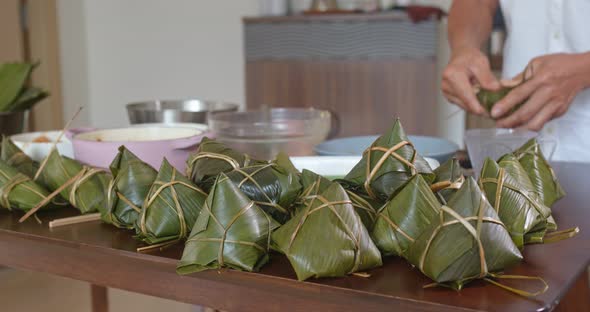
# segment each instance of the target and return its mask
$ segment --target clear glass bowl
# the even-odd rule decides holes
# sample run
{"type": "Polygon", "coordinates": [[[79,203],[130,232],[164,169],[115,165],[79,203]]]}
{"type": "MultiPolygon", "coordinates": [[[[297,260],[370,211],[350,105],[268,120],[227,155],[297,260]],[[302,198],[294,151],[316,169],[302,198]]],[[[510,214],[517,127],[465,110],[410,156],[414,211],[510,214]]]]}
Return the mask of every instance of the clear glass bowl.
{"type": "Polygon", "coordinates": [[[313,155],[314,146],[324,141],[330,133],[332,125],[332,117],[329,111],[306,108],[275,108],[268,110],[219,113],[209,116],[209,128],[217,140],[239,151],[246,153],[255,158],[266,160],[274,158],[281,151],[291,156],[302,156],[313,155]]]}

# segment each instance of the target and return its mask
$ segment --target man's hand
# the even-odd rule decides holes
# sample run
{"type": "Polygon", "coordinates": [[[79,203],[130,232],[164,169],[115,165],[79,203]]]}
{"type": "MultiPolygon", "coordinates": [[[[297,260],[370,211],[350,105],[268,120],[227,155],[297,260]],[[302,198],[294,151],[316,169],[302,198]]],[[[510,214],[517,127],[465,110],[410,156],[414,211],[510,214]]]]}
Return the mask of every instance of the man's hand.
{"type": "Polygon", "coordinates": [[[497,121],[497,127],[511,128],[523,126],[529,129],[537,131],[541,130],[548,121],[561,116],[566,112],[577,94],[584,89],[590,87],[590,53],[583,54],[551,54],[535,58],[530,62],[525,71],[510,81],[502,83],[506,85],[513,85],[522,82],[524,77],[525,82],[511,91],[508,95],[494,106],[491,114],[493,118],[502,118],[497,121]],[[524,103],[518,110],[507,116],[503,116],[519,103],[524,103]]]}
{"type": "Polygon", "coordinates": [[[499,89],[501,85],[491,71],[488,58],[478,49],[472,48],[468,48],[455,51],[449,63],[443,73],[441,89],[446,98],[451,102],[474,114],[481,115],[488,114],[478,101],[473,88],[477,85],[483,88],[491,90],[499,89]]]}

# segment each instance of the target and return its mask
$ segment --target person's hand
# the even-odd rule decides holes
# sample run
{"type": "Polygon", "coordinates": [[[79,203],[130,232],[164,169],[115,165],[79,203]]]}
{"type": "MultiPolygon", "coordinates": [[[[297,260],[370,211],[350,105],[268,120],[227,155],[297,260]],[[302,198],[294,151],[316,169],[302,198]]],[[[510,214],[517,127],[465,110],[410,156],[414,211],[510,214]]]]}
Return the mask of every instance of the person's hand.
{"type": "Polygon", "coordinates": [[[586,54],[550,54],[533,59],[524,71],[513,79],[501,83],[505,85],[513,86],[526,81],[514,89],[503,99],[494,105],[491,114],[493,118],[499,118],[496,126],[504,128],[525,127],[531,130],[540,131],[547,122],[564,114],[568,109],[578,92],[590,86],[590,56],[586,54]],[[519,103],[524,104],[513,113],[503,116],[519,103]]]}
{"type": "Polygon", "coordinates": [[[461,107],[467,111],[479,115],[486,115],[487,113],[477,99],[474,90],[476,85],[489,90],[498,90],[501,86],[499,82],[491,71],[488,58],[478,49],[473,49],[469,48],[454,52],[452,57],[449,63],[443,72],[441,88],[444,95],[449,101],[461,107]]]}

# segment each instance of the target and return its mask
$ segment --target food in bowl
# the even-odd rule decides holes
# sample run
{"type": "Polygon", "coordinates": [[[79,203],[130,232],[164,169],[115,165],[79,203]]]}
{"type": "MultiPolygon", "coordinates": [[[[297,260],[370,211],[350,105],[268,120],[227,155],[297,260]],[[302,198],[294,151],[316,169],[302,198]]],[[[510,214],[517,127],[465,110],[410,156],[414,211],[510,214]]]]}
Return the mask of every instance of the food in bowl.
{"type": "Polygon", "coordinates": [[[64,156],[72,158],[74,157],[72,142],[64,136],[63,136],[56,145],[55,142],[58,138],[61,132],[56,130],[57,131],[39,132],[26,133],[10,136],[13,141],[23,152],[36,161],[42,161],[49,153],[54,144],[55,144],[60,154],[64,156]]]}

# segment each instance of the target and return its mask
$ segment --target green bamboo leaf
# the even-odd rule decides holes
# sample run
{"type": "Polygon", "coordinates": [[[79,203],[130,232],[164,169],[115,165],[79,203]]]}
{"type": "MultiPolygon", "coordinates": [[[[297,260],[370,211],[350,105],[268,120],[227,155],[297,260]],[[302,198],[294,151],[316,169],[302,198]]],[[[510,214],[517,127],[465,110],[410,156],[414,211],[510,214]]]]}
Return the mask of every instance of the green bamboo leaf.
{"type": "Polygon", "coordinates": [[[180,173],[164,158],[156,179],[150,189],[143,206],[135,227],[138,239],[143,241],[150,245],[169,243],[186,238],[200,213],[206,199],[207,194],[196,186],[187,178],[180,173]]]}
{"type": "Polygon", "coordinates": [[[150,189],[158,174],[156,170],[146,163],[141,160],[124,146],[121,146],[116,157],[110,165],[110,169],[113,179],[109,185],[107,196],[107,210],[102,216],[103,220],[120,228],[132,229],[134,227],[146,197],[150,189]]]}
{"type": "Polygon", "coordinates": [[[431,190],[429,186],[420,175],[415,175],[393,196],[391,200],[380,209],[376,222],[371,235],[375,243],[384,256],[388,256],[393,255],[405,257],[406,252],[410,246],[440,213],[440,204],[431,190]]]}
{"type": "MultiPolygon", "coordinates": [[[[303,188],[303,192],[301,197],[295,207],[295,210],[305,209],[308,200],[324,192],[333,182],[328,179],[308,170],[304,169],[301,177],[303,188]]],[[[374,200],[362,194],[357,194],[352,191],[344,189],[350,199],[355,210],[360,217],[363,223],[368,230],[372,230],[377,217],[377,210],[383,205],[378,201],[374,200]]]]}
{"type": "Polygon", "coordinates": [[[505,271],[505,269],[518,263],[523,259],[519,250],[512,241],[504,225],[471,176],[465,182],[461,188],[450,199],[447,206],[442,206],[440,216],[435,217],[431,224],[416,240],[410,247],[407,253],[407,260],[438,284],[460,289],[471,280],[487,277],[492,273],[505,271]]]}
{"type": "Polygon", "coordinates": [[[279,166],[275,163],[259,165],[235,169],[226,175],[232,182],[238,186],[241,191],[277,221],[284,224],[291,216],[291,206],[299,196],[302,190],[298,175],[279,166]]]}
{"type": "Polygon", "coordinates": [[[533,138],[527,142],[513,153],[523,167],[531,180],[534,189],[539,195],[544,204],[548,207],[552,207],[555,202],[565,196],[565,192],[557,179],[554,170],[544,156],[540,146],[536,139],[533,138]]]}
{"type": "Polygon", "coordinates": [[[265,162],[254,160],[247,155],[234,150],[212,139],[205,137],[201,142],[196,153],[190,156],[187,162],[187,175],[194,183],[205,191],[209,191],[213,185],[217,177],[221,173],[226,173],[235,169],[260,164],[265,164],[265,162]]]}
{"type": "Polygon", "coordinates": [[[552,228],[547,219],[552,215],[550,209],[542,204],[537,193],[533,191],[532,184],[526,172],[515,158],[511,155],[507,155],[500,159],[499,164],[489,158],[485,160],[480,178],[480,184],[490,203],[505,224],[516,245],[521,248],[527,243],[538,242],[540,243],[547,230],[552,228]]]}
{"type": "Polygon", "coordinates": [[[104,213],[106,209],[106,198],[107,188],[112,177],[106,172],[84,166],[79,162],[73,159],[59,155],[56,148],[54,148],[40,166],[39,180],[45,183],[49,190],[55,191],[66,185],[60,193],[63,198],[68,200],[70,204],[76,208],[83,214],[99,211],[99,212],[104,213]]]}
{"type": "Polygon", "coordinates": [[[34,67],[34,65],[25,63],[7,63],[0,66],[0,112],[6,112],[10,111],[12,103],[16,100],[24,86],[30,74],[34,67]]]}
{"type": "Polygon", "coordinates": [[[380,266],[382,262],[379,251],[370,238],[369,234],[355,210],[345,190],[337,183],[332,183],[323,193],[308,201],[306,208],[299,210],[294,217],[272,234],[273,243],[275,248],[287,256],[296,273],[299,280],[305,280],[312,277],[339,277],[380,266]]]}
{"type": "MultiPolygon", "coordinates": [[[[27,212],[38,205],[50,195],[49,191],[31,180],[31,178],[26,176],[0,159],[0,206],[6,209],[15,209],[27,212]]],[[[40,210],[44,210],[56,208],[57,206],[51,202],[50,202],[40,210]]]]}
{"type": "Polygon", "coordinates": [[[442,204],[446,204],[446,203],[450,198],[462,185],[465,179],[463,174],[463,170],[460,165],[458,160],[456,158],[452,158],[447,161],[434,170],[436,177],[431,186],[432,190],[436,192],[438,197],[442,204]]]}
{"type": "Polygon", "coordinates": [[[187,274],[204,270],[225,267],[246,271],[258,271],[268,260],[269,245],[271,232],[280,225],[244,194],[238,188],[224,173],[220,174],[209,195],[187,241],[183,254],[177,268],[178,274],[187,274]]]}
{"type": "Polygon", "coordinates": [[[435,176],[427,162],[418,154],[406,135],[398,118],[392,127],[390,131],[376,140],[365,152],[362,159],[341,182],[348,189],[353,190],[357,193],[363,193],[368,194],[372,198],[383,201],[387,201],[396,190],[403,185],[416,173],[423,175],[424,179],[429,183],[433,181],[435,176]],[[395,149],[390,155],[386,152],[395,149]]]}
{"type": "Polygon", "coordinates": [[[14,143],[9,137],[3,137],[2,140],[0,152],[0,159],[16,169],[27,176],[33,178],[35,175],[39,166],[39,164],[34,161],[27,155],[17,146],[14,143]]]}

